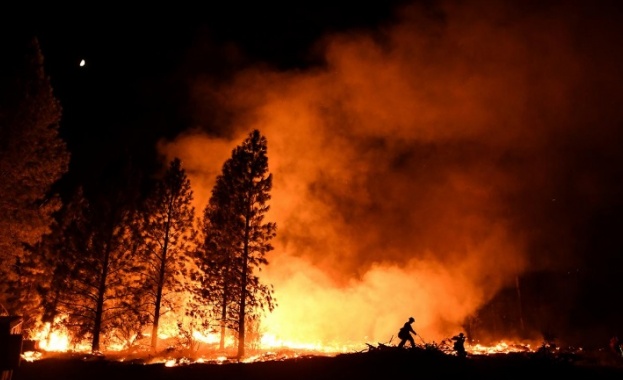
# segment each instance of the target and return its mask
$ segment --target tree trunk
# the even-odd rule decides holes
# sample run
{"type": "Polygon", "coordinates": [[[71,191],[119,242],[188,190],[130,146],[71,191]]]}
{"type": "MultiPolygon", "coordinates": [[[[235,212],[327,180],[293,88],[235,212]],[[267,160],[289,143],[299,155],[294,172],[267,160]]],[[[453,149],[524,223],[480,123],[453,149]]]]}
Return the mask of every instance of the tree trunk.
{"type": "MultiPolygon", "coordinates": [[[[102,319],[103,313],[103,308],[106,278],[107,274],[107,270],[106,266],[105,266],[102,272],[100,283],[98,287],[98,292],[96,310],[94,320],[93,332],[92,347],[92,352],[99,351],[100,336],[102,319]]],[[[106,258],[105,262],[109,261],[106,258]]],[[[107,265],[106,262],[104,265],[107,265]]]]}
{"type": "Polygon", "coordinates": [[[245,351],[245,330],[246,304],[248,267],[249,245],[249,223],[250,219],[247,214],[246,220],[244,242],[241,283],[240,296],[239,325],[238,354],[238,358],[244,357],[245,351]]]}
{"type": "Polygon", "coordinates": [[[165,229],[165,233],[162,251],[161,260],[155,304],[154,321],[152,328],[151,347],[152,351],[156,351],[158,340],[158,332],[160,313],[162,297],[166,273],[166,265],[171,219],[171,205],[169,204],[167,219],[165,229]]]}
{"type": "Polygon", "coordinates": [[[221,315],[220,328],[220,340],[219,347],[221,351],[223,351],[225,347],[225,333],[226,329],[227,307],[227,297],[228,299],[227,290],[227,285],[225,285],[225,289],[223,294],[222,305],[221,315]]]}
{"type": "Polygon", "coordinates": [[[156,295],[154,316],[154,320],[152,328],[151,347],[152,351],[156,351],[158,342],[158,332],[160,313],[162,296],[164,284],[164,279],[166,267],[166,242],[163,251],[160,272],[156,295]]]}
{"type": "Polygon", "coordinates": [[[160,312],[160,306],[162,295],[162,282],[160,282],[157,291],[155,304],[154,319],[152,327],[151,346],[152,351],[156,351],[157,347],[158,339],[158,331],[160,312]]]}
{"type": "Polygon", "coordinates": [[[103,263],[102,264],[102,271],[100,281],[98,288],[98,293],[95,317],[93,330],[92,351],[100,351],[100,337],[102,325],[103,311],[103,306],[105,298],[107,275],[108,277],[108,268],[110,260],[110,240],[112,240],[112,236],[109,236],[109,241],[106,246],[103,263]]]}

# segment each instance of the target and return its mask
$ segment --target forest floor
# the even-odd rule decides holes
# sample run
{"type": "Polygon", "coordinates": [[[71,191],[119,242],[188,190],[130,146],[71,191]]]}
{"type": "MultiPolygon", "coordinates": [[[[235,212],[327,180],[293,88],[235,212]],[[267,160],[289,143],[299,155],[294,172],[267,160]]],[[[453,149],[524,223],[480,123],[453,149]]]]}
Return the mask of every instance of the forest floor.
{"type": "Polygon", "coordinates": [[[406,375],[412,378],[429,378],[440,379],[460,377],[466,379],[531,379],[537,376],[578,376],[592,379],[623,378],[623,359],[607,352],[589,353],[552,353],[544,352],[496,354],[492,355],[472,355],[462,358],[436,350],[420,349],[394,349],[373,350],[329,356],[304,356],[296,358],[260,361],[245,363],[229,361],[221,364],[211,363],[191,363],[168,366],[164,363],[150,364],[136,360],[126,361],[112,360],[103,356],[55,356],[30,362],[22,360],[18,368],[12,372],[11,380],[34,380],[55,379],[72,380],[85,379],[89,380],[108,379],[114,380],[139,379],[162,380],[175,379],[190,380],[261,379],[280,380],[355,379],[360,380],[373,379],[377,380],[406,375]]]}

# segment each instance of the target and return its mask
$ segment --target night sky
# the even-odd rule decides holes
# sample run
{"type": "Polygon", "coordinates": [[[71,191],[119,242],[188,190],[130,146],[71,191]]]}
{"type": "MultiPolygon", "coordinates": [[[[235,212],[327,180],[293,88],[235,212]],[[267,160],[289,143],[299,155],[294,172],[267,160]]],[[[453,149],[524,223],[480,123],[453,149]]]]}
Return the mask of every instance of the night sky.
{"type": "MultiPolygon", "coordinates": [[[[215,87],[226,83],[239,71],[256,64],[268,65],[279,70],[303,69],[322,63],[322,56],[313,51],[314,44],[328,32],[375,28],[387,23],[394,17],[396,7],[405,1],[393,1],[359,3],[345,2],[337,4],[303,1],[286,5],[267,2],[229,2],[225,4],[151,8],[139,11],[110,8],[89,11],[69,8],[66,13],[54,8],[51,16],[40,10],[36,21],[25,21],[38,34],[46,62],[46,68],[65,111],[62,124],[62,131],[76,157],[72,164],[77,171],[89,170],[85,165],[104,164],[111,151],[140,151],[136,159],[146,159],[149,166],[153,160],[156,141],[162,138],[172,139],[182,131],[204,122],[193,115],[190,88],[195,79],[209,80],[215,87]],[[87,64],[83,67],[78,66],[83,58],[87,64]]],[[[202,104],[202,113],[216,113],[211,104],[202,104]]],[[[219,125],[202,125],[218,135],[219,125]]]]}
{"type": "Polygon", "coordinates": [[[333,4],[298,2],[284,7],[265,3],[178,9],[152,9],[139,13],[115,9],[77,10],[74,16],[46,17],[44,12],[24,24],[37,33],[54,89],[64,109],[60,128],[72,153],[71,182],[90,177],[112,157],[129,152],[150,171],[156,171],[163,159],[180,155],[193,181],[198,209],[204,205],[215,176],[232,149],[255,127],[268,136],[270,165],[275,176],[272,215],[278,226],[278,240],[267,274],[275,285],[280,306],[273,321],[294,337],[300,324],[309,326],[306,332],[322,338],[343,334],[343,339],[374,338],[382,342],[412,313],[430,337],[454,334],[464,320],[510,289],[513,295],[518,282],[523,290],[524,317],[539,334],[549,330],[572,341],[606,343],[612,333],[623,334],[621,297],[623,210],[623,12],[617,1],[552,1],[482,2],[388,1],[333,4]],[[338,319],[327,305],[348,304],[338,319]],[[308,294],[303,302],[293,294],[308,294]]]}

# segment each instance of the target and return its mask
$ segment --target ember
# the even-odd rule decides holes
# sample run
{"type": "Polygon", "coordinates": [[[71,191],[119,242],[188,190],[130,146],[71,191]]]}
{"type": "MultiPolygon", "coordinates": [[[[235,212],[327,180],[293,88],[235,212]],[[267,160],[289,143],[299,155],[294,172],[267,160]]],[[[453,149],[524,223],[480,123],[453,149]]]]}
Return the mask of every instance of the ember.
{"type": "Polygon", "coordinates": [[[475,344],[468,349],[471,354],[489,354],[500,353],[523,352],[534,352],[530,344],[524,344],[508,343],[503,341],[496,344],[492,346],[484,346],[480,344],[475,344]]]}
{"type": "MultiPolygon", "coordinates": [[[[130,351],[124,350],[110,350],[103,353],[91,354],[88,345],[77,345],[71,350],[67,349],[67,345],[59,345],[39,344],[37,349],[33,351],[27,351],[22,354],[22,359],[29,362],[53,357],[72,356],[88,357],[100,355],[114,361],[140,361],[151,364],[162,363],[168,367],[198,363],[222,364],[236,362],[249,363],[253,362],[276,361],[297,358],[320,356],[333,357],[341,354],[348,353],[382,350],[408,350],[408,348],[399,348],[394,345],[380,343],[376,346],[366,343],[364,348],[359,345],[336,347],[326,347],[311,344],[307,345],[296,344],[289,346],[284,342],[278,342],[267,338],[262,346],[255,350],[248,356],[240,360],[233,355],[225,355],[214,348],[214,345],[199,348],[193,352],[180,348],[170,347],[159,354],[152,353],[147,347],[142,350],[135,349],[130,351]]],[[[528,353],[538,352],[529,344],[502,341],[496,344],[489,346],[481,344],[468,345],[466,348],[470,356],[523,352],[528,353]]],[[[415,349],[424,350],[433,350],[449,355],[456,355],[448,339],[439,344],[433,343],[417,345],[415,349]]],[[[69,337],[57,332],[50,335],[58,337],[60,342],[69,342],[69,337]]],[[[540,349],[547,346],[542,345],[540,349]]]]}

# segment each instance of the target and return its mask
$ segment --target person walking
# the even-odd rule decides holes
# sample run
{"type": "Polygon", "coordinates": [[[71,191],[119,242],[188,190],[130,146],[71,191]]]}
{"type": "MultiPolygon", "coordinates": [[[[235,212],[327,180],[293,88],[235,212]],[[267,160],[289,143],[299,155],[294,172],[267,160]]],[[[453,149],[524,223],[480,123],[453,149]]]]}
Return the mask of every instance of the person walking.
{"type": "Polygon", "coordinates": [[[454,343],[453,347],[457,355],[457,356],[465,358],[467,354],[464,345],[466,338],[462,331],[457,336],[451,337],[454,342],[454,343]]]}
{"type": "Polygon", "coordinates": [[[403,326],[399,331],[398,336],[401,340],[397,347],[401,348],[405,346],[406,342],[410,342],[411,348],[416,348],[414,337],[410,334],[417,335],[417,334],[412,327],[412,323],[416,320],[411,316],[409,319],[403,326]]]}

